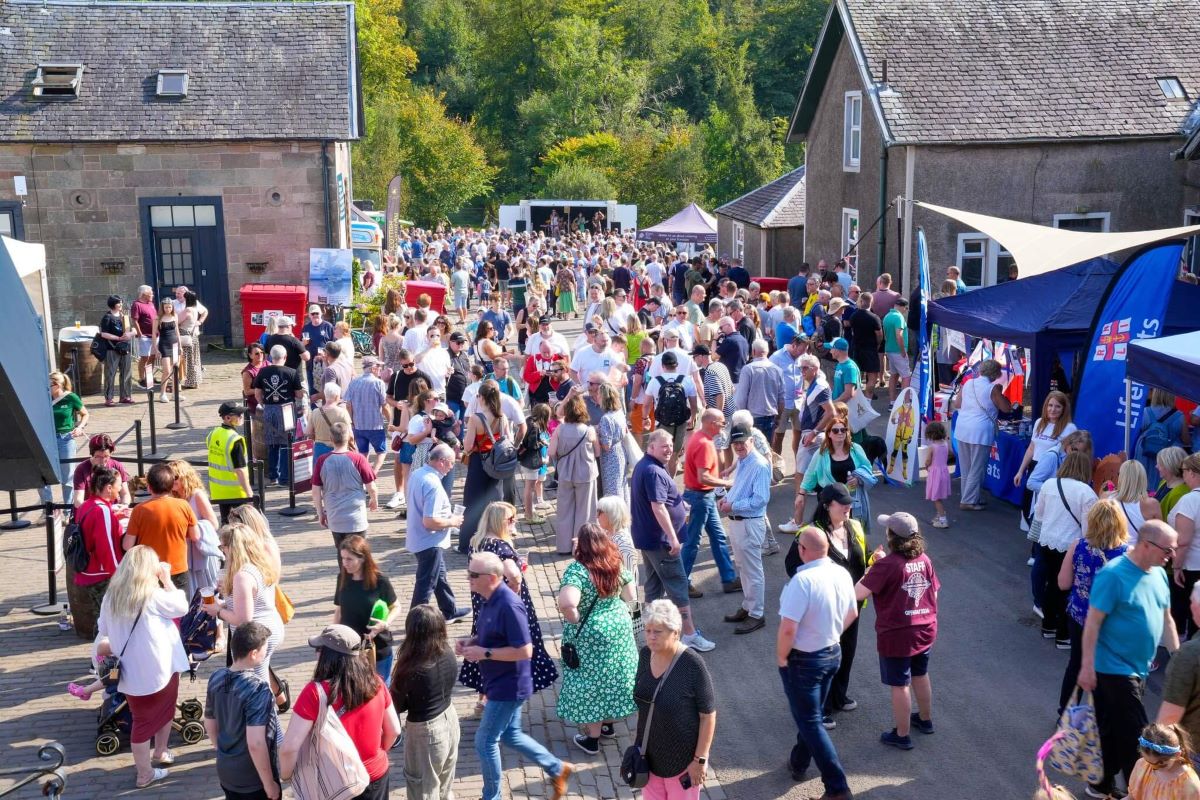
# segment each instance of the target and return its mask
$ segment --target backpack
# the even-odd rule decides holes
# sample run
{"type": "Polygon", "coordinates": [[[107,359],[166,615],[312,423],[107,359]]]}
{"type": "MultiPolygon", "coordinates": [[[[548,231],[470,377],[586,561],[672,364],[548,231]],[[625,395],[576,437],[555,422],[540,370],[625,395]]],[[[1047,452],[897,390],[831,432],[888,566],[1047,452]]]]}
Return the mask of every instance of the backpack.
{"type": "Polygon", "coordinates": [[[66,563],[70,564],[76,573],[85,571],[89,565],[90,555],[87,550],[85,541],[79,519],[73,514],[71,520],[65,527],[62,541],[63,553],[66,563]]]}
{"type": "Polygon", "coordinates": [[[531,417],[526,420],[527,430],[517,450],[518,460],[521,466],[530,469],[539,469],[546,465],[547,459],[541,454],[541,432],[531,417]]]}
{"type": "Polygon", "coordinates": [[[220,622],[216,617],[205,612],[201,608],[202,599],[199,590],[195,590],[189,606],[189,611],[180,619],[179,632],[186,653],[196,661],[206,660],[215,650],[220,622]]]}
{"type": "Polygon", "coordinates": [[[308,737],[300,748],[292,778],[292,789],[297,800],[350,800],[361,794],[370,783],[369,776],[353,741],[335,713],[330,713],[330,704],[321,681],[314,684],[318,695],[319,712],[308,737]]]}
{"type": "Polygon", "coordinates": [[[89,348],[91,355],[101,362],[105,361],[110,346],[109,341],[98,332],[94,335],[89,348]]]}
{"type": "Polygon", "coordinates": [[[517,449],[507,435],[497,438],[488,425],[487,421],[482,413],[478,413],[481,424],[490,437],[493,444],[491,450],[480,456],[484,471],[489,477],[499,480],[510,478],[514,475],[518,464],[517,449]]]}
{"type": "Polygon", "coordinates": [[[655,377],[659,384],[659,391],[654,410],[656,420],[661,424],[674,426],[686,423],[690,416],[690,412],[685,391],[682,384],[687,376],[679,376],[677,381],[667,382],[662,375],[655,377]]]}
{"type": "Polygon", "coordinates": [[[1171,435],[1166,423],[1177,413],[1178,409],[1173,408],[1167,413],[1150,423],[1141,434],[1141,445],[1143,453],[1148,456],[1156,456],[1160,451],[1169,447],[1174,443],[1174,439],[1171,435]]]}

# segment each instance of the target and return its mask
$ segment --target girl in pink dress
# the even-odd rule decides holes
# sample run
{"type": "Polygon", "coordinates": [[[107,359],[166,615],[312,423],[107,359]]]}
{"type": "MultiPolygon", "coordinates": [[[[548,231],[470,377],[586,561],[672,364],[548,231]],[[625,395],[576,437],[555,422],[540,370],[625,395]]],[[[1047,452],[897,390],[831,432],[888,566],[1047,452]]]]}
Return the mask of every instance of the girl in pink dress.
{"type": "Polygon", "coordinates": [[[947,464],[948,456],[948,437],[944,423],[935,421],[929,423],[925,429],[924,438],[926,449],[924,464],[926,471],[926,499],[934,502],[936,514],[932,522],[934,528],[949,528],[944,505],[942,501],[951,495],[951,480],[947,464]]]}

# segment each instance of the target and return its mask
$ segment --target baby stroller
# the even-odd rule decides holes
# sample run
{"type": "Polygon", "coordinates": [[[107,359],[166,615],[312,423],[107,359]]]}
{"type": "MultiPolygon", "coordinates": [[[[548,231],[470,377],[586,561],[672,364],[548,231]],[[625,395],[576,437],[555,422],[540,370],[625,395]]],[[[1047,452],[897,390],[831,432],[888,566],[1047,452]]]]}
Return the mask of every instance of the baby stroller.
{"type": "MultiPolygon", "coordinates": [[[[128,742],[132,724],[132,715],[125,697],[117,688],[119,677],[117,657],[109,656],[101,662],[99,670],[106,687],[104,700],[99,711],[95,748],[98,755],[107,756],[116,753],[128,742]]],[[[209,658],[215,648],[218,621],[200,610],[200,593],[195,592],[188,612],[180,621],[180,634],[189,663],[187,674],[193,683],[197,678],[196,671],[198,665],[209,658]]],[[[178,714],[172,721],[172,726],[186,744],[195,744],[202,740],[206,733],[202,720],[204,707],[196,698],[189,698],[177,705],[178,714]]]]}

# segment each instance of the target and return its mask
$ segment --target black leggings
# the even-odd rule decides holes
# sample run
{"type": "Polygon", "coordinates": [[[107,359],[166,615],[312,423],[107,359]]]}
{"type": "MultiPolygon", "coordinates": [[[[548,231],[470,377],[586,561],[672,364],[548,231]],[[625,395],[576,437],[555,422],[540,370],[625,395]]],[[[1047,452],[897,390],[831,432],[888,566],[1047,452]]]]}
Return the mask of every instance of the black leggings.
{"type": "Polygon", "coordinates": [[[1174,574],[1170,583],[1171,611],[1181,642],[1185,642],[1197,631],[1197,627],[1191,615],[1190,606],[1191,593],[1200,576],[1200,571],[1190,570],[1184,570],[1184,586],[1180,587],[1174,582],[1174,574]]]}
{"type": "Polygon", "coordinates": [[[823,711],[824,715],[829,716],[833,710],[837,710],[849,700],[848,693],[848,687],[857,645],[859,619],[856,618],[852,624],[844,630],[840,638],[841,660],[839,667],[832,680],[823,711]]]}
{"type": "Polygon", "coordinates": [[[1066,609],[1068,594],[1058,587],[1058,574],[1066,554],[1044,546],[1039,546],[1044,574],[1043,615],[1042,632],[1054,632],[1057,641],[1066,642],[1069,637],[1066,609]]]}
{"type": "Polygon", "coordinates": [[[1071,640],[1071,647],[1069,659],[1063,678],[1057,715],[1061,716],[1063,710],[1071,700],[1073,692],[1075,691],[1081,664],[1083,626],[1079,624],[1072,619],[1068,619],[1068,624],[1071,640]]]}

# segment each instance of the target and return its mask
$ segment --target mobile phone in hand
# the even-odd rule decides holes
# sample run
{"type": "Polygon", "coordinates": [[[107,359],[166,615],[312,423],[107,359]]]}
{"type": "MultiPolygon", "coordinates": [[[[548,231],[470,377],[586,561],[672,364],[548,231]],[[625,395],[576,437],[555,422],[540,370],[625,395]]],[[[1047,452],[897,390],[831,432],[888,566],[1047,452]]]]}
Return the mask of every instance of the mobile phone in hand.
{"type": "Polygon", "coordinates": [[[689,773],[685,772],[679,778],[681,787],[685,790],[692,788],[692,781],[689,773]]]}

